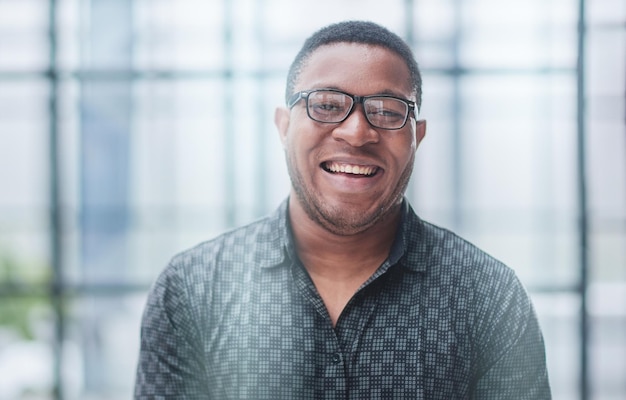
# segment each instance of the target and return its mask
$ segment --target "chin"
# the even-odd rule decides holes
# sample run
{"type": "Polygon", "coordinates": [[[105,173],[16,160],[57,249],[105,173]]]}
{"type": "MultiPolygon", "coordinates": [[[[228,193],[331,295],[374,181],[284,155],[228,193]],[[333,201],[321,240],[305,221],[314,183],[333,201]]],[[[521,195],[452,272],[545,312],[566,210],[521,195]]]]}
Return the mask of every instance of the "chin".
{"type": "Polygon", "coordinates": [[[361,233],[369,229],[385,219],[385,209],[379,206],[367,211],[358,209],[350,208],[346,209],[345,202],[339,206],[323,210],[318,209],[319,213],[317,220],[325,229],[335,234],[345,236],[361,233]]]}

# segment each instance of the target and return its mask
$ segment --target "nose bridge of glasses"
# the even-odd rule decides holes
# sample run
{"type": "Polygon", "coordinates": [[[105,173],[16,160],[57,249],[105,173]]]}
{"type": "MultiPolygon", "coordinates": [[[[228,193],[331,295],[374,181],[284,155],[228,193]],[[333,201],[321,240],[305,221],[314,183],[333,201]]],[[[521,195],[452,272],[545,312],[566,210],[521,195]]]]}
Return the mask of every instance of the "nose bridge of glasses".
{"type": "Polygon", "coordinates": [[[375,130],[376,126],[369,116],[364,102],[367,98],[355,96],[350,96],[351,102],[350,107],[346,109],[344,117],[338,122],[338,126],[333,131],[333,136],[342,140],[353,146],[361,146],[367,143],[378,142],[378,132],[375,130]]]}
{"type": "Polygon", "coordinates": [[[344,118],[341,120],[344,121],[350,117],[354,112],[358,105],[361,107],[361,113],[363,117],[367,120],[369,124],[372,124],[368,115],[367,109],[365,105],[365,101],[368,100],[368,96],[361,96],[351,95],[345,94],[346,97],[350,99],[350,105],[347,109],[344,118]]]}
{"type": "Polygon", "coordinates": [[[354,110],[359,103],[363,115],[370,125],[377,127],[387,129],[383,124],[381,127],[381,121],[376,120],[376,114],[382,106],[383,109],[385,107],[378,103],[382,102],[381,101],[381,97],[373,96],[351,96],[353,100],[352,108],[346,115],[345,119],[347,119],[354,110]]]}

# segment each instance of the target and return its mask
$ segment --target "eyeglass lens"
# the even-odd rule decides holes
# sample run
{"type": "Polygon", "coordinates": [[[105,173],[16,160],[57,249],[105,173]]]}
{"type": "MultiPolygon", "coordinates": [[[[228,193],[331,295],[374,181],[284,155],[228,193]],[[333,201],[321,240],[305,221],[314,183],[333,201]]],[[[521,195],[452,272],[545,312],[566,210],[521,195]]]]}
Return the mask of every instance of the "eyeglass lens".
{"type": "MultiPolygon", "coordinates": [[[[342,93],[331,91],[316,91],[310,93],[308,97],[308,113],[311,118],[320,122],[335,123],[343,121],[348,115],[352,109],[354,100],[349,96],[342,93]]],[[[365,114],[369,122],[373,125],[377,127],[389,129],[400,128],[405,122],[407,116],[408,108],[407,104],[397,99],[386,97],[373,97],[365,99],[363,103],[365,114]]]]}

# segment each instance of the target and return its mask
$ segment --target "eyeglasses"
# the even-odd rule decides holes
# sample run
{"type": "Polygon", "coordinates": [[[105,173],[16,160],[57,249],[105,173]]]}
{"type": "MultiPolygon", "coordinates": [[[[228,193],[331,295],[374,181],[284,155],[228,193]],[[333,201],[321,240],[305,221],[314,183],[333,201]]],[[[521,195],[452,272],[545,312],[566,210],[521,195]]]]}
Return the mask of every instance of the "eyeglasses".
{"type": "Polygon", "coordinates": [[[341,91],[330,89],[318,89],[320,90],[301,91],[294,94],[287,103],[288,108],[293,108],[301,99],[305,99],[308,117],[315,121],[323,123],[340,123],[347,119],[353,110],[356,103],[361,103],[367,120],[374,127],[389,130],[395,130],[403,128],[411,111],[415,114],[415,102],[388,95],[355,96],[341,91]]]}

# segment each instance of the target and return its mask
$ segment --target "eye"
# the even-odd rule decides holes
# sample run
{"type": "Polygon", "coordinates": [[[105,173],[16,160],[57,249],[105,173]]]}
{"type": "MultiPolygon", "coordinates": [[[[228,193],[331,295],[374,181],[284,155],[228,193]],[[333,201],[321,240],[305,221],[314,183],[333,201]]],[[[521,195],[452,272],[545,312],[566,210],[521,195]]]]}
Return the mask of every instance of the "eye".
{"type": "Polygon", "coordinates": [[[346,102],[333,98],[334,96],[326,96],[321,98],[309,99],[309,112],[315,118],[324,121],[333,121],[341,118],[346,112],[346,102]]]}
{"type": "Polygon", "coordinates": [[[335,111],[342,110],[343,106],[337,103],[329,102],[320,102],[313,105],[316,109],[326,111],[335,111]]]}
{"type": "Polygon", "coordinates": [[[403,118],[403,112],[402,114],[394,110],[390,109],[375,109],[371,110],[367,110],[370,115],[375,115],[379,117],[390,119],[397,118],[403,118]]]}
{"type": "Polygon", "coordinates": [[[368,117],[378,123],[389,123],[404,120],[407,110],[406,104],[396,99],[388,98],[372,98],[367,101],[367,111],[368,117]]]}

